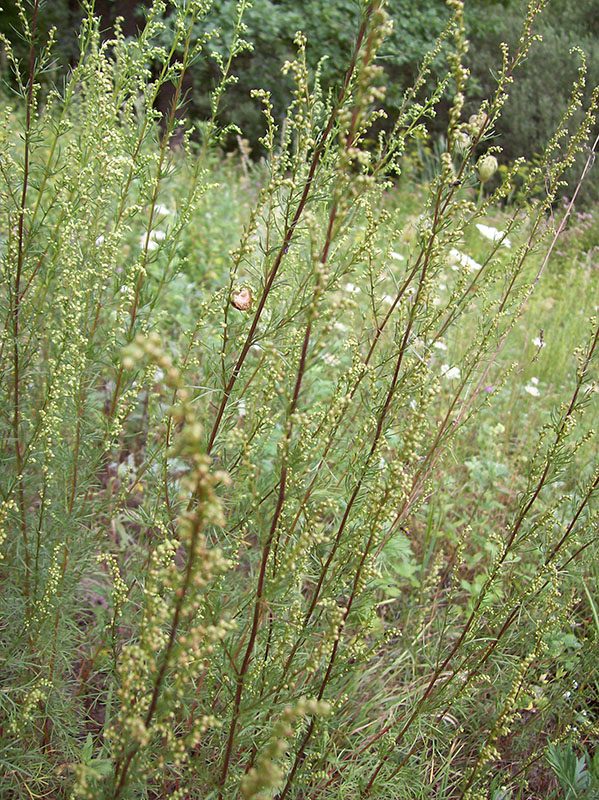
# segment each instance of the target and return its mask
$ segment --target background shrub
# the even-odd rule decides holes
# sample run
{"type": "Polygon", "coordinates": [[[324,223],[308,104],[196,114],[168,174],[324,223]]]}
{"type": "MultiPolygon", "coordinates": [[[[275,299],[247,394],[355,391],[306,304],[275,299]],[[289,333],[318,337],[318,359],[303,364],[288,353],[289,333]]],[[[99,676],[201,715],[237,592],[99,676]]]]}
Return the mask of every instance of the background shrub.
{"type": "MultiPolygon", "coordinates": [[[[355,17],[361,6],[357,0],[255,0],[244,9],[246,36],[253,49],[244,49],[235,56],[236,79],[220,102],[219,123],[225,129],[235,122],[249,143],[253,159],[265,154],[258,140],[262,134],[261,114],[250,93],[257,87],[270,91],[274,117],[280,125],[294,90],[291,80],[280,75],[280,64],[293,57],[295,32],[302,29],[309,42],[306,55],[309,71],[318,73],[324,93],[338,91],[352,50],[355,17]]],[[[567,106],[570,86],[577,69],[578,57],[571,48],[580,48],[586,53],[589,70],[585,100],[588,104],[593,86],[597,85],[598,0],[586,0],[573,6],[560,0],[552,0],[536,22],[534,32],[542,37],[518,68],[518,81],[510,88],[506,108],[496,128],[507,161],[523,156],[530,160],[539,156],[567,106]]],[[[431,49],[450,18],[444,0],[429,0],[416,4],[403,0],[394,2],[394,27],[378,55],[385,72],[387,91],[382,104],[388,117],[375,127],[388,129],[395,121],[405,93],[415,81],[425,54],[431,49]]],[[[465,61],[471,71],[467,110],[473,114],[493,89],[502,41],[515,49],[520,35],[520,19],[527,13],[525,0],[485,0],[465,7],[465,26],[471,46],[465,61]]],[[[215,33],[210,43],[189,66],[184,79],[185,110],[189,117],[201,120],[210,116],[210,93],[220,81],[218,58],[227,58],[235,27],[236,0],[225,0],[209,8],[194,34],[215,33]]],[[[76,31],[82,17],[79,8],[68,0],[40,4],[38,26],[42,38],[52,26],[56,27],[56,45],[42,81],[56,81],[76,62],[76,31]]],[[[123,17],[121,26],[125,36],[136,36],[150,4],[147,0],[132,3],[98,0],[93,7],[101,20],[101,35],[106,39],[113,35],[116,18],[123,17]]],[[[450,84],[425,125],[433,145],[446,129],[452,89],[450,84]]],[[[9,2],[0,21],[0,29],[10,39],[18,57],[25,58],[27,46],[18,36],[19,25],[15,5],[9,2]]],[[[444,73],[444,58],[438,55],[423,85],[429,95],[444,73]]],[[[156,40],[169,47],[173,37],[174,7],[164,6],[165,27],[156,40]]],[[[167,116],[172,96],[172,84],[162,84],[155,105],[167,116]]],[[[579,195],[579,203],[597,200],[595,182],[588,180],[579,195]]],[[[233,151],[239,145],[233,131],[222,141],[226,148],[233,151]]],[[[574,183],[584,163],[579,160],[567,176],[574,183]]],[[[13,80],[5,67],[6,79],[13,80]]]]}

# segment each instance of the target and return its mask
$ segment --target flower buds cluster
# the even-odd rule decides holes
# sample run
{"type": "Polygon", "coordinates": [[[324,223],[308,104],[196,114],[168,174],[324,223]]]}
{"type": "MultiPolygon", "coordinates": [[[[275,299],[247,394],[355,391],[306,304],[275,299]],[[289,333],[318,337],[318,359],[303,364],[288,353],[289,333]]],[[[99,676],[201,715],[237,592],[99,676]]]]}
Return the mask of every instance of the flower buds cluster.
{"type": "Polygon", "coordinates": [[[169,387],[176,388],[179,386],[180,378],[180,370],[172,365],[172,358],[163,352],[161,338],[156,332],[152,332],[146,337],[141,334],[136,335],[135,340],[123,349],[123,356],[122,363],[124,369],[129,370],[134,369],[137,363],[146,357],[165,372],[165,382],[169,387]]]}
{"type": "Polygon", "coordinates": [[[484,128],[487,121],[487,114],[483,112],[479,112],[479,113],[471,115],[469,118],[468,126],[469,126],[471,135],[474,137],[478,137],[482,132],[484,128]]]}
{"type": "Polygon", "coordinates": [[[477,166],[479,177],[482,183],[488,182],[494,175],[498,168],[498,162],[495,156],[491,155],[486,155],[479,159],[477,166]]]}
{"type": "Polygon", "coordinates": [[[256,766],[251,768],[242,780],[241,788],[243,797],[247,800],[261,800],[261,798],[270,797],[281,785],[284,773],[280,765],[276,763],[277,759],[283,758],[288,748],[288,742],[294,734],[294,723],[307,716],[327,716],[331,710],[330,704],[326,701],[302,697],[293,705],[289,705],[284,708],[280,718],[275,725],[271,740],[265,750],[257,759],[256,766]]]}

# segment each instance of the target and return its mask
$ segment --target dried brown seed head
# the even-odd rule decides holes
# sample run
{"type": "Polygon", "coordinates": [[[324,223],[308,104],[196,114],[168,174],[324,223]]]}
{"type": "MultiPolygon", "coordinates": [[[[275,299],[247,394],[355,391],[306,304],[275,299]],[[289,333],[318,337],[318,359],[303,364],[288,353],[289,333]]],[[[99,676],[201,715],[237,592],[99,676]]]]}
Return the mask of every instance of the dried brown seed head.
{"type": "Polygon", "coordinates": [[[232,304],[236,309],[244,311],[250,309],[252,301],[252,296],[250,290],[245,288],[237,292],[232,294],[231,300],[232,304]]]}

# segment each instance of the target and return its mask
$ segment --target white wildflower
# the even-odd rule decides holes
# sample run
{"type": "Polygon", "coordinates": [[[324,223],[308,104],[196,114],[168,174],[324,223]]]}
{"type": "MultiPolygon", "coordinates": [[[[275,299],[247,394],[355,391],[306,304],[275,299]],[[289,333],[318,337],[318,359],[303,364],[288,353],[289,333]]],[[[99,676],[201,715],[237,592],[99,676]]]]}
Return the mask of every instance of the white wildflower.
{"type": "Polygon", "coordinates": [[[452,248],[449,252],[448,256],[446,259],[447,264],[453,268],[454,266],[458,264],[461,256],[461,253],[456,248],[452,248]]]}
{"type": "Polygon", "coordinates": [[[389,257],[399,261],[401,261],[405,260],[403,255],[395,251],[390,251],[389,253],[389,257]]]}
{"type": "Polygon", "coordinates": [[[459,264],[466,267],[471,271],[479,271],[483,266],[466,254],[462,253],[453,247],[449,254],[451,267],[456,272],[458,263],[459,264]]]}
{"type": "Polygon", "coordinates": [[[546,346],[546,343],[539,337],[537,337],[532,340],[532,344],[538,349],[542,348],[546,346]]]}
{"type": "Polygon", "coordinates": [[[540,396],[540,392],[536,385],[530,384],[529,384],[524,387],[524,391],[533,396],[536,397],[540,396]]]}
{"type": "Polygon", "coordinates": [[[344,289],[347,293],[351,294],[355,294],[360,293],[361,289],[350,282],[349,282],[345,284],[344,289]]]}
{"type": "Polygon", "coordinates": [[[148,240],[147,245],[147,250],[154,250],[158,248],[159,242],[163,241],[166,237],[166,233],[161,230],[152,230],[147,238],[147,233],[143,233],[139,240],[140,248],[143,249],[146,247],[146,239],[148,240]]]}
{"type": "Polygon", "coordinates": [[[459,368],[455,366],[451,367],[447,364],[443,364],[441,367],[441,375],[446,378],[451,380],[454,379],[459,379],[461,375],[459,368]]]}
{"type": "Polygon", "coordinates": [[[512,247],[510,239],[505,236],[504,232],[494,227],[480,223],[476,223],[476,226],[482,236],[495,242],[501,241],[502,245],[508,248],[512,247]]]}
{"type": "Polygon", "coordinates": [[[433,343],[433,347],[440,350],[445,351],[447,350],[447,345],[442,341],[440,340],[433,343]]]}
{"type": "Polygon", "coordinates": [[[170,209],[164,205],[159,203],[158,203],[154,206],[154,210],[155,214],[166,215],[170,214],[170,209]]]}
{"type": "Polygon", "coordinates": [[[95,244],[98,248],[99,247],[103,244],[105,240],[105,236],[102,234],[95,239],[95,244]]]}

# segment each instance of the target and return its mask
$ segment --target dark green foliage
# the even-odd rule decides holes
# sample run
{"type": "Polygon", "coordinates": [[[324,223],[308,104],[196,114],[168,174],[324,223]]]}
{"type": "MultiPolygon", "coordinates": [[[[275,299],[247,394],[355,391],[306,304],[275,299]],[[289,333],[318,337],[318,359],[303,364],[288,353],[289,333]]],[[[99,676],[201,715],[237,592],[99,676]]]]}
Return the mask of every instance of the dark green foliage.
{"type": "MultiPolygon", "coordinates": [[[[497,126],[503,150],[503,161],[510,161],[523,153],[531,161],[541,150],[544,144],[553,133],[567,105],[572,83],[581,61],[581,54],[572,48],[579,48],[585,53],[589,71],[587,82],[586,101],[599,79],[599,42],[598,37],[599,1],[592,0],[576,5],[559,0],[550,3],[546,14],[541,16],[534,29],[542,38],[532,49],[526,61],[519,70],[517,79],[510,89],[504,113],[497,126]]],[[[497,63],[501,42],[507,42],[511,53],[515,50],[519,36],[518,13],[506,13],[501,4],[496,3],[488,7],[488,20],[483,27],[477,27],[469,55],[472,77],[470,98],[472,112],[477,111],[477,99],[483,100],[492,91],[495,84],[494,67],[497,63]]],[[[596,182],[589,181],[584,188],[584,198],[597,200],[598,194],[596,182]]],[[[566,175],[570,183],[581,173],[581,160],[566,175]]],[[[574,116],[571,129],[579,122],[574,116]]],[[[516,2],[516,10],[524,4],[516,2]]]]}
{"type": "MultiPolygon", "coordinates": [[[[316,0],[256,0],[243,18],[247,27],[246,37],[253,45],[253,50],[242,55],[236,60],[235,69],[239,81],[229,90],[220,121],[225,125],[235,120],[254,148],[263,132],[261,109],[250,97],[251,90],[259,86],[271,92],[275,118],[281,121],[291,97],[291,80],[281,75],[281,68],[285,61],[294,57],[293,39],[296,31],[301,30],[308,39],[307,63],[311,72],[318,71],[321,84],[326,92],[338,93],[352,48],[363,5],[359,0],[316,0]]],[[[394,29],[379,58],[385,67],[387,87],[386,107],[390,118],[394,116],[393,109],[400,103],[405,88],[412,84],[423,56],[432,46],[445,25],[449,16],[444,1],[415,5],[407,0],[401,0],[393,5],[394,29]]],[[[206,91],[218,78],[217,64],[208,57],[196,63],[193,73],[192,107],[199,117],[207,116],[209,100],[206,91]]],[[[212,49],[224,54],[231,36],[236,0],[225,0],[214,5],[208,17],[208,27],[221,30],[222,36],[214,41],[212,49]]]]}
{"type": "Polygon", "coordinates": [[[595,755],[592,759],[588,754],[577,756],[570,743],[563,745],[552,745],[548,746],[547,761],[553,770],[559,781],[562,791],[561,800],[578,800],[584,798],[595,798],[599,789],[599,751],[595,751],[595,755]]]}
{"type": "MultiPolygon", "coordinates": [[[[73,62],[79,51],[77,34],[82,18],[81,8],[78,0],[52,0],[40,3],[37,21],[37,40],[41,42],[45,41],[51,28],[56,28],[56,43],[52,68],[45,75],[50,80],[56,80],[60,72],[64,73],[73,62]]],[[[0,32],[12,43],[15,54],[21,59],[25,58],[29,51],[29,44],[23,40],[16,4],[11,0],[7,0],[1,4],[0,21],[0,32]]],[[[1,77],[5,81],[9,79],[9,73],[5,65],[4,49],[0,46],[1,77]]],[[[26,9],[33,4],[25,2],[26,9]]]]}
{"type": "MultiPolygon", "coordinates": [[[[234,67],[238,82],[230,86],[221,106],[219,122],[223,129],[234,121],[250,143],[254,158],[263,152],[258,140],[264,131],[260,106],[249,95],[258,86],[271,92],[275,118],[280,123],[291,98],[291,80],[280,72],[284,62],[294,56],[293,36],[300,29],[308,38],[307,63],[312,73],[319,67],[320,81],[325,91],[338,92],[363,7],[361,0],[255,0],[245,15],[246,37],[254,48],[236,57],[234,67]]],[[[501,137],[505,163],[522,154],[531,161],[551,135],[566,106],[569,90],[581,57],[570,49],[579,46],[586,54],[589,67],[589,87],[597,84],[599,76],[599,0],[583,0],[574,5],[566,0],[551,0],[535,29],[544,38],[532,50],[513,88],[497,132],[501,137]]],[[[391,125],[406,88],[412,85],[424,56],[446,24],[449,14],[444,0],[428,0],[416,4],[410,0],[395,0],[390,7],[395,26],[378,59],[385,66],[387,94],[384,106],[391,125]]],[[[484,0],[466,5],[466,24],[470,47],[468,58],[471,75],[467,95],[473,114],[481,101],[493,92],[501,42],[507,42],[513,52],[519,36],[519,23],[527,4],[521,0],[484,0]]],[[[198,36],[207,29],[220,32],[190,70],[185,85],[188,115],[200,121],[210,116],[210,92],[219,80],[218,63],[209,53],[226,54],[234,28],[236,0],[222,0],[214,4],[206,19],[198,25],[198,36]]],[[[76,0],[58,0],[41,4],[39,15],[40,39],[44,38],[51,27],[57,26],[56,66],[46,74],[52,82],[72,64],[77,45],[76,31],[81,19],[80,6],[76,0]]],[[[142,20],[147,2],[119,0],[97,0],[94,11],[101,16],[104,36],[110,36],[116,18],[122,15],[124,35],[134,35],[142,20]]],[[[0,30],[14,43],[21,58],[25,53],[16,33],[18,20],[14,2],[6,2],[0,20],[0,30]]],[[[434,140],[446,126],[447,104],[441,103],[428,128],[434,140]]],[[[440,56],[424,88],[429,92],[445,67],[440,56]]],[[[171,97],[166,86],[156,104],[167,114],[171,97]]],[[[597,199],[598,191],[589,181],[584,189],[586,199],[597,199]]],[[[222,142],[227,149],[237,147],[233,134],[222,142]]],[[[579,164],[570,171],[569,180],[580,173],[579,164]]],[[[162,38],[166,45],[171,35],[167,29],[162,38]]]]}

